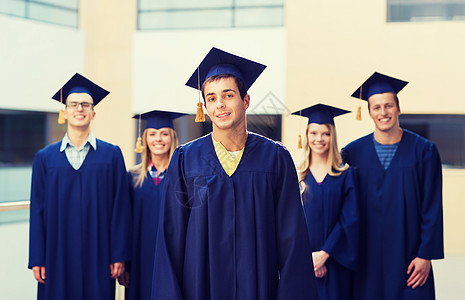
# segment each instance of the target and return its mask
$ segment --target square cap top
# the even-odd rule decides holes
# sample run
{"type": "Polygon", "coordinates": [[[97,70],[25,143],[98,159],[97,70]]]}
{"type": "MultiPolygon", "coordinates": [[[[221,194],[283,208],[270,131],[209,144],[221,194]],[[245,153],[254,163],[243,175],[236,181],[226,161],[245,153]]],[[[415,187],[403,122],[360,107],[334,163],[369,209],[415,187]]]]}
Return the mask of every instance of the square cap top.
{"type": "Polygon", "coordinates": [[[351,96],[360,99],[368,101],[371,96],[375,94],[379,94],[389,92],[396,94],[400,92],[408,83],[408,82],[392,77],[376,72],[368,78],[351,96]]]}
{"type": "Polygon", "coordinates": [[[233,75],[240,79],[244,84],[247,90],[248,90],[264,70],[267,66],[224,51],[217,48],[213,47],[205,57],[189,79],[185,85],[198,89],[201,89],[204,82],[211,76],[227,74],[233,75]]]}
{"type": "Polygon", "coordinates": [[[345,114],[350,112],[350,111],[331,106],[320,103],[292,113],[292,115],[297,115],[309,118],[308,119],[308,124],[312,123],[323,124],[334,124],[334,117],[345,114]]]}
{"type": "Polygon", "coordinates": [[[78,73],[76,73],[65,85],[52,96],[52,99],[56,100],[65,104],[67,98],[70,94],[75,93],[87,93],[92,97],[94,106],[98,104],[104,98],[109,94],[109,92],[78,73]]]}
{"type": "Polygon", "coordinates": [[[173,112],[169,111],[153,110],[151,111],[133,116],[136,119],[140,118],[147,121],[146,124],[145,129],[151,128],[156,129],[165,128],[165,127],[169,128],[174,129],[173,120],[180,117],[188,115],[184,113],[173,112]]]}

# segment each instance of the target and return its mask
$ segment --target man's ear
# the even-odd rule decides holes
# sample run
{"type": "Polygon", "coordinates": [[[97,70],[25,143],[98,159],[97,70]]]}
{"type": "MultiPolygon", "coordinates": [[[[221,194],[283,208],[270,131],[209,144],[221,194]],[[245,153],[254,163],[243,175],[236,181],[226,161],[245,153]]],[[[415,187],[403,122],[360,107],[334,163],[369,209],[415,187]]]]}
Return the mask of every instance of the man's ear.
{"type": "Polygon", "coordinates": [[[250,98],[249,94],[246,94],[246,95],[243,100],[245,110],[246,108],[247,110],[250,105],[250,98]]]}

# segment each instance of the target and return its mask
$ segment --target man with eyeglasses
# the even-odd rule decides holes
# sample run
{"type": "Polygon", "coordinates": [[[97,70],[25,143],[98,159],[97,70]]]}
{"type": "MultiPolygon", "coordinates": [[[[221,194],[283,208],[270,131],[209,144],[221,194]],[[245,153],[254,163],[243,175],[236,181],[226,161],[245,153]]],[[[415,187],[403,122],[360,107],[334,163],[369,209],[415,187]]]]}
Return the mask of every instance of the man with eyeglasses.
{"type": "Polygon", "coordinates": [[[129,193],[126,171],[123,157],[119,147],[95,138],[90,129],[90,123],[95,118],[94,106],[110,93],[79,74],[75,74],[52,98],[66,104],[63,116],[67,123],[67,132],[61,142],[52,144],[37,152],[33,164],[30,213],[30,248],[28,267],[33,270],[34,276],[38,283],[38,299],[114,299],[115,279],[124,272],[124,263],[129,257],[130,212],[129,193]]]}

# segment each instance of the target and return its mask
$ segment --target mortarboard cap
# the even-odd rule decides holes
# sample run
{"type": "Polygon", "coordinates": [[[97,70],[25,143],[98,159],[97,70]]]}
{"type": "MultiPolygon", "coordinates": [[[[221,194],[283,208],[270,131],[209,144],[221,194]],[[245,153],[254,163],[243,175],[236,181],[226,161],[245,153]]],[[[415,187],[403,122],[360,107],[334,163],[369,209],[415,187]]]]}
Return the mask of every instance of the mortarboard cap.
{"type": "Polygon", "coordinates": [[[138,115],[136,115],[132,118],[138,119],[147,120],[145,128],[152,128],[156,129],[165,128],[165,127],[174,129],[173,120],[177,118],[181,117],[188,114],[182,113],[172,112],[166,111],[155,110],[148,112],[138,115]]]}
{"type": "Polygon", "coordinates": [[[350,112],[350,111],[323,104],[317,104],[312,106],[311,106],[293,113],[291,114],[302,116],[308,118],[308,124],[312,123],[323,124],[334,124],[334,117],[345,114],[350,112]]]}
{"type": "Polygon", "coordinates": [[[186,85],[200,90],[204,82],[210,77],[215,75],[230,74],[240,78],[247,90],[248,90],[266,67],[265,65],[240,57],[221,50],[217,48],[213,47],[205,57],[189,79],[186,84],[186,85]]]}
{"type": "Polygon", "coordinates": [[[92,97],[94,106],[98,104],[102,99],[106,97],[109,93],[108,91],[102,88],[88,79],[77,73],[61,88],[61,89],[52,96],[52,99],[56,100],[62,103],[64,103],[66,99],[70,94],[75,93],[87,93],[92,97]]]}
{"type": "Polygon", "coordinates": [[[408,83],[408,82],[398,79],[376,72],[368,78],[351,96],[360,99],[368,101],[368,100],[372,95],[377,94],[389,92],[396,94],[400,92],[408,83]]]}

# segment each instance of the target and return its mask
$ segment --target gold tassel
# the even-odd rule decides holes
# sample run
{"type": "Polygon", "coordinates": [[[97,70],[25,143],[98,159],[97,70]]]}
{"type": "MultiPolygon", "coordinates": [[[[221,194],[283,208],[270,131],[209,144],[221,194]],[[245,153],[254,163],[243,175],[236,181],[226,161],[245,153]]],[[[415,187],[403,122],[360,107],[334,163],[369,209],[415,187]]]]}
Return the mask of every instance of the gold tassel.
{"type": "Polygon", "coordinates": [[[140,136],[137,138],[135,152],[138,153],[142,153],[143,151],[142,140],[140,136]]]}
{"type": "MultiPolygon", "coordinates": [[[[361,105],[359,104],[356,114],[356,120],[361,120],[361,105]]],[[[360,94],[359,96],[361,102],[362,99],[362,94],[363,84],[360,88],[360,94]]]]}
{"type": "Polygon", "coordinates": [[[198,93],[199,100],[197,104],[197,110],[196,115],[195,122],[205,122],[205,117],[204,112],[202,107],[201,94],[200,79],[200,75],[199,66],[197,70],[198,76],[198,93]]]}
{"type": "Polygon", "coordinates": [[[136,143],[136,147],[134,151],[137,153],[142,153],[143,151],[142,141],[141,136],[141,114],[139,114],[138,127],[138,137],[136,143]]]}
{"type": "MultiPolygon", "coordinates": [[[[63,117],[64,111],[61,109],[60,108],[58,119],[58,124],[64,124],[65,122],[64,115],[63,117]]],[[[62,98],[62,89],[60,89],[60,102],[63,103],[62,98]]]]}
{"type": "Polygon", "coordinates": [[[65,112],[61,109],[60,108],[58,119],[58,124],[65,124],[65,120],[63,115],[64,113],[65,112]]]}
{"type": "Polygon", "coordinates": [[[197,110],[196,115],[195,122],[205,122],[205,117],[204,112],[202,106],[203,104],[200,102],[198,102],[197,105],[197,110]]]}
{"type": "Polygon", "coordinates": [[[302,138],[300,133],[298,136],[298,149],[302,149],[303,148],[302,145],[302,138]]]}

